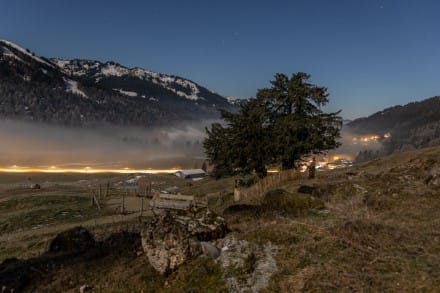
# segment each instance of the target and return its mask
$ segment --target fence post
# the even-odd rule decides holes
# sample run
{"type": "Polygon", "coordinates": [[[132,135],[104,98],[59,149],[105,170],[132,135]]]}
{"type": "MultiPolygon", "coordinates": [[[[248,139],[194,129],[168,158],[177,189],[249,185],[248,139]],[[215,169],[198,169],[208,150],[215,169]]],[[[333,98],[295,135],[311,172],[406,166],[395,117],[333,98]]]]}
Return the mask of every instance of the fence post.
{"type": "Polygon", "coordinates": [[[144,216],[143,215],[143,209],[144,203],[144,199],[145,198],[141,197],[141,204],[140,217],[144,216]]]}
{"type": "Polygon", "coordinates": [[[101,208],[99,202],[96,197],[94,193],[93,195],[93,198],[99,210],[101,210],[101,208]]]}
{"type": "Polygon", "coordinates": [[[239,187],[235,187],[234,190],[234,200],[235,202],[240,201],[241,198],[240,189],[239,187]]]}
{"type": "Polygon", "coordinates": [[[125,195],[126,191],[122,192],[122,197],[121,210],[121,214],[125,214],[125,195]]]}

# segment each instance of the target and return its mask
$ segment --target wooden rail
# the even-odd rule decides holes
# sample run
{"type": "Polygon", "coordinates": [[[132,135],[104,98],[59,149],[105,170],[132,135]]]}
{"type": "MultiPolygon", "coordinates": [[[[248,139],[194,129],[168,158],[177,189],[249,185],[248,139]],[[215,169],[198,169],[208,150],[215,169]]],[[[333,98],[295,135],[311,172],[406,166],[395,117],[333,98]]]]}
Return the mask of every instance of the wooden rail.
{"type": "Polygon", "coordinates": [[[154,209],[165,209],[184,210],[188,210],[195,206],[195,200],[194,196],[183,195],[179,195],[167,194],[157,193],[150,202],[150,206],[154,209]]]}
{"type": "Polygon", "coordinates": [[[282,183],[288,181],[293,180],[297,180],[303,178],[304,174],[297,170],[293,169],[291,170],[287,170],[276,173],[271,174],[261,179],[255,184],[249,187],[236,187],[234,190],[234,202],[245,201],[260,200],[267,191],[279,188],[282,183]]]}

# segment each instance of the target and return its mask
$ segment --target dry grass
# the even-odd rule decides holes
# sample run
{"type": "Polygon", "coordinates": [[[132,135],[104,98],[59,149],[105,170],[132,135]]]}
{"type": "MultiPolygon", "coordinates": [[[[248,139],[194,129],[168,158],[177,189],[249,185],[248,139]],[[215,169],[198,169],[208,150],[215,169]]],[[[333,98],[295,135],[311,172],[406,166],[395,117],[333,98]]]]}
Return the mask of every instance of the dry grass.
{"type": "MultiPolygon", "coordinates": [[[[428,173],[437,166],[440,155],[440,148],[397,155],[369,163],[349,171],[359,174],[349,179],[345,170],[319,174],[319,179],[302,182],[319,188],[321,197],[325,202],[328,213],[310,213],[292,217],[278,215],[256,218],[244,217],[245,221],[233,221],[232,229],[241,232],[236,235],[252,241],[276,243],[280,248],[277,259],[280,269],[273,279],[267,292],[318,291],[357,291],[391,292],[436,291],[440,290],[440,233],[437,228],[440,221],[440,188],[436,186],[429,186],[423,182],[428,173]]],[[[300,182],[289,182],[284,188],[293,192],[298,188],[300,182]]]]}
{"type": "MultiPolygon", "coordinates": [[[[278,269],[265,292],[332,291],[363,292],[435,292],[440,290],[440,233],[438,228],[440,223],[440,187],[426,183],[426,178],[439,168],[440,147],[395,155],[348,169],[318,173],[318,179],[288,182],[281,188],[285,191],[274,191],[268,194],[260,207],[239,206],[231,209],[225,215],[233,234],[238,238],[262,244],[273,243],[279,248],[276,257],[278,269]],[[314,186],[318,189],[317,200],[297,193],[297,189],[302,184],[314,186]],[[261,212],[263,207],[269,212],[261,212]]],[[[50,291],[77,291],[79,286],[86,283],[92,285],[96,292],[204,292],[222,292],[226,288],[222,279],[222,272],[211,260],[200,258],[185,264],[174,273],[165,277],[156,274],[144,256],[137,257],[132,254],[124,254],[117,256],[64,268],[48,278],[41,288],[50,291]]],[[[211,203],[219,212],[231,204],[230,192],[233,186],[233,179],[219,181],[209,180],[182,187],[195,194],[224,191],[225,198],[211,203]]],[[[11,254],[11,247],[5,247],[2,252],[11,254]]],[[[28,242],[38,245],[38,238],[28,242]]],[[[26,203],[10,202],[15,206],[26,203]]],[[[99,233],[99,226],[94,232],[99,233]]]]}

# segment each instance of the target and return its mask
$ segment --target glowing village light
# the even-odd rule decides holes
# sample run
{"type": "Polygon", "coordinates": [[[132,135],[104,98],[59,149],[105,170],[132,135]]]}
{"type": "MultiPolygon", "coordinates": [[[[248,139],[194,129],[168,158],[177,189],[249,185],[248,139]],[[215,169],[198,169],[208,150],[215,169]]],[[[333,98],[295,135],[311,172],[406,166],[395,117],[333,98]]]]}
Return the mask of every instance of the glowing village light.
{"type": "Polygon", "coordinates": [[[8,167],[0,167],[0,172],[7,173],[81,173],[85,174],[106,173],[132,174],[134,173],[151,174],[171,174],[179,170],[178,168],[166,169],[154,169],[150,168],[144,169],[132,169],[127,167],[120,169],[96,169],[88,166],[81,168],[76,168],[66,169],[54,166],[51,166],[44,168],[22,167],[22,166],[13,165],[8,167]]]}
{"type": "MultiPolygon", "coordinates": [[[[368,135],[366,136],[353,137],[352,139],[352,143],[354,144],[358,144],[358,142],[360,142],[366,144],[370,143],[371,142],[375,142],[381,139],[382,136],[376,135],[368,135]]],[[[384,135],[383,137],[385,138],[389,137],[384,135]]]]}

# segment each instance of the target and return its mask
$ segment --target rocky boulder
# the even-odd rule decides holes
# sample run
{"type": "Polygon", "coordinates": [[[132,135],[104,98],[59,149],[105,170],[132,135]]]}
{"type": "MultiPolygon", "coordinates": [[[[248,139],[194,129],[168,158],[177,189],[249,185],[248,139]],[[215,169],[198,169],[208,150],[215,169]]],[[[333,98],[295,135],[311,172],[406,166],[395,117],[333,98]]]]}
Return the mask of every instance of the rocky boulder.
{"type": "Polygon", "coordinates": [[[440,186],[440,166],[436,166],[432,167],[426,179],[425,178],[425,183],[432,186],[440,186]]]}
{"type": "MultiPolygon", "coordinates": [[[[180,265],[189,259],[200,255],[207,251],[206,245],[202,245],[201,242],[211,241],[223,237],[227,234],[228,230],[225,220],[215,214],[209,213],[197,218],[193,218],[174,215],[169,212],[164,215],[156,216],[146,227],[142,232],[141,237],[143,250],[147,256],[150,263],[156,270],[162,274],[166,274],[174,270],[180,265]]],[[[216,255],[211,250],[209,254],[216,255]]]]}
{"type": "Polygon", "coordinates": [[[252,243],[244,240],[239,240],[229,234],[228,236],[217,241],[216,245],[221,248],[221,252],[216,261],[220,266],[224,273],[229,292],[238,292],[242,293],[249,292],[258,292],[266,288],[269,284],[270,279],[274,273],[278,270],[276,261],[274,257],[278,248],[270,243],[264,245],[252,243]]]}

